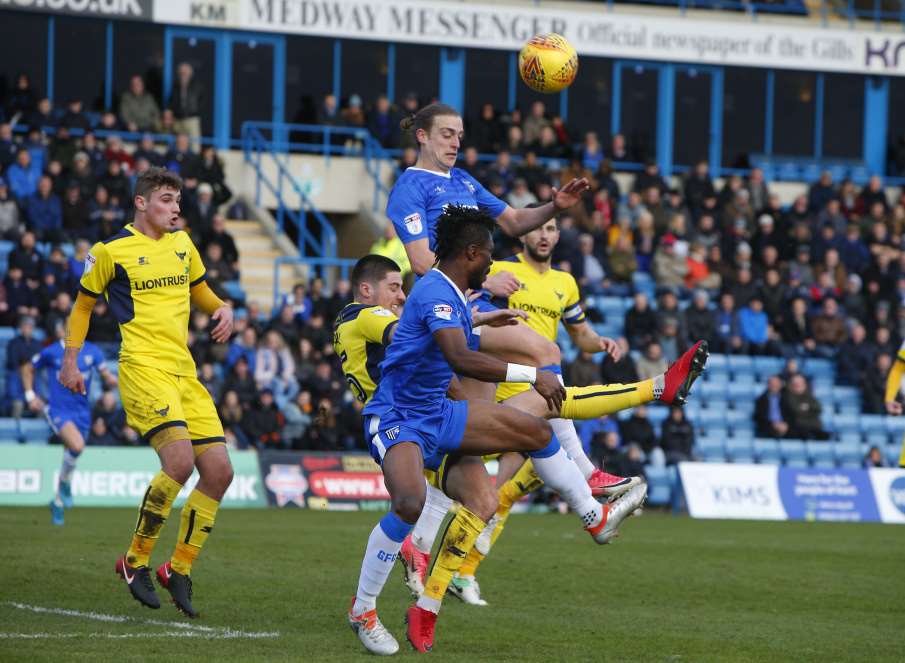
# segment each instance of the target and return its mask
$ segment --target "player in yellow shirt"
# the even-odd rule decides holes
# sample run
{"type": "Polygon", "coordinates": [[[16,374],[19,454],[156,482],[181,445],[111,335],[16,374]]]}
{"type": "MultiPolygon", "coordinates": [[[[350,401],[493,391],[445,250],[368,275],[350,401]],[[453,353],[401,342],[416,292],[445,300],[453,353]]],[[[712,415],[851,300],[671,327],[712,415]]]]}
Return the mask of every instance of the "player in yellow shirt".
{"type": "MultiPolygon", "coordinates": [[[[900,389],[902,376],[905,374],[905,343],[904,341],[898,352],[894,363],[887,378],[885,398],[885,402],[887,413],[891,415],[901,415],[903,411],[902,406],[896,399],[900,389]]],[[[905,468],[905,442],[899,460],[899,467],[905,468]]]]}
{"type": "Polygon", "coordinates": [[[87,334],[91,312],[98,297],[104,294],[122,335],[119,375],[120,394],[128,422],[157,453],[162,466],[145,493],[129,551],[115,562],[115,571],[124,579],[133,597],[148,608],[161,607],[150,576],[150,555],[177,495],[197,466],[200,479],[183,506],[176,548],[170,560],[157,568],[157,580],[168,590],[177,609],[190,618],[198,615],[192,605],[191,566],[212,529],[219,504],[233,477],[221,422],[211,397],[196,376],[196,368],[186,343],[191,302],[218,322],[211,335],[216,342],[225,343],[230,337],[233,325],[233,310],[216,296],[206,283],[205,267],[190,237],[183,231],[172,232],[179,221],[181,180],[177,173],[153,167],[137,178],[134,195],[135,221],[113,236],[94,245],[87,256],[77,298],[67,325],[66,349],[59,381],[70,390],[84,394],[86,386],[75,362],[87,334]]]}

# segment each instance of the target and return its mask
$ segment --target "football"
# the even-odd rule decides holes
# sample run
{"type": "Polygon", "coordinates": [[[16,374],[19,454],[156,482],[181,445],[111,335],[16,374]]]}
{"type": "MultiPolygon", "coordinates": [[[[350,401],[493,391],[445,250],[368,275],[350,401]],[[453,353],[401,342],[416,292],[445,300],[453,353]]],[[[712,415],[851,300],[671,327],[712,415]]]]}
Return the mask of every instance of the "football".
{"type": "Polygon", "coordinates": [[[532,89],[541,93],[557,93],[568,87],[575,79],[578,69],[578,59],[576,50],[567,39],[558,34],[552,33],[541,35],[536,35],[527,42],[519,54],[519,70],[522,80],[532,89]]]}

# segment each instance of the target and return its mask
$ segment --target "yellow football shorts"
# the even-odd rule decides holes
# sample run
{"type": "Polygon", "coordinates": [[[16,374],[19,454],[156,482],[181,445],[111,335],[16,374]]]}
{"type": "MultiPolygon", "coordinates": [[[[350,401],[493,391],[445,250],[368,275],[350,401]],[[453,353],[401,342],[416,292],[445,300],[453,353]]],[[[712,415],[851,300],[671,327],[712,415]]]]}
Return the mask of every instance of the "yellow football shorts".
{"type": "Polygon", "coordinates": [[[137,431],[156,451],[178,438],[166,435],[165,430],[180,427],[187,429],[196,458],[213,446],[225,444],[224,432],[215,406],[208,392],[195,376],[179,376],[147,366],[122,363],[119,370],[119,384],[121,399],[127,418],[128,425],[137,431]]]}
{"type": "Polygon", "coordinates": [[[532,386],[526,383],[513,383],[505,382],[503,383],[499,383],[494,397],[499,404],[512,397],[529,390],[532,386]]]}

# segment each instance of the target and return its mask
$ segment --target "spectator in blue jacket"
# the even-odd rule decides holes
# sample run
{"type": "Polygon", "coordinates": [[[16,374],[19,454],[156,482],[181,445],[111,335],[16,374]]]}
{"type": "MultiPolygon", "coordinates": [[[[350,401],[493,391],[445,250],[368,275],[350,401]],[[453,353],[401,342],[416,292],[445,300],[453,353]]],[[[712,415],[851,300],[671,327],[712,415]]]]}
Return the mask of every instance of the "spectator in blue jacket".
{"type": "Polygon", "coordinates": [[[35,233],[38,241],[58,243],[64,241],[62,230],[62,204],[59,197],[52,191],[53,183],[49,176],[42,176],[39,181],[38,190],[26,199],[24,206],[29,228],[35,233]]]}
{"type": "Polygon", "coordinates": [[[759,295],[751,298],[746,306],[741,309],[738,314],[739,329],[744,349],[750,354],[762,355],[774,353],[773,343],[770,337],[770,326],[768,317],[763,308],[763,303],[759,295]]]}
{"type": "Polygon", "coordinates": [[[21,202],[36,192],[41,174],[40,168],[33,161],[30,152],[23,148],[16,154],[16,162],[7,169],[6,178],[11,192],[15,198],[21,202]]]}

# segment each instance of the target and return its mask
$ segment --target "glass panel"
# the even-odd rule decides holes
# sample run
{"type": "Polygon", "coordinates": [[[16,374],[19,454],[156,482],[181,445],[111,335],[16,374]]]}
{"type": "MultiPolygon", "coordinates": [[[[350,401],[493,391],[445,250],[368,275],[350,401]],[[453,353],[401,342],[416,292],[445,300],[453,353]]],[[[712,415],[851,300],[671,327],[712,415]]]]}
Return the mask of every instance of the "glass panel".
{"type": "Polygon", "coordinates": [[[508,85],[509,55],[507,51],[474,49],[466,49],[465,85],[465,114],[468,121],[473,122],[479,118],[482,106],[488,103],[493,105],[498,114],[508,111],[508,85]]]}
{"type": "Polygon", "coordinates": [[[764,115],[766,92],[766,74],[765,70],[726,67],[724,71],[722,166],[727,167],[748,167],[749,154],[764,152],[764,115]]]}
{"type": "Polygon", "coordinates": [[[859,159],[863,157],[864,84],[866,78],[854,75],[826,74],[824,86],[823,138],[823,156],[859,159]]]}
{"type": "Polygon", "coordinates": [[[116,101],[127,90],[132,76],[137,74],[143,77],[146,89],[157,101],[159,106],[162,106],[162,92],[164,33],[163,26],[137,22],[116,21],[114,25],[114,94],[116,101]]]}
{"type": "Polygon", "coordinates": [[[710,122],[711,88],[712,77],[710,73],[691,68],[676,70],[673,147],[674,146],[673,162],[677,165],[692,166],[702,159],[707,159],[710,142],[710,122]]]}
{"type": "Polygon", "coordinates": [[[387,93],[387,47],[384,43],[355,40],[343,40],[342,45],[342,57],[341,104],[344,108],[353,94],[359,95],[365,108],[369,107],[376,99],[378,95],[387,93]]]}
{"type": "Polygon", "coordinates": [[[174,38],[172,45],[173,68],[172,82],[174,89],[178,83],[177,70],[180,63],[187,62],[193,67],[193,77],[200,84],[202,92],[201,123],[201,131],[203,136],[210,136],[213,132],[213,98],[215,86],[215,42],[210,39],[193,38],[174,38]]]}
{"type": "Polygon", "coordinates": [[[286,118],[293,123],[316,124],[317,109],[326,94],[332,92],[333,80],[333,67],[334,39],[315,37],[287,37],[286,90],[286,118]]]}
{"type": "Polygon", "coordinates": [[[778,155],[789,155],[814,156],[814,136],[816,73],[776,71],[775,78],[774,132],[773,152],[778,155]]]}
{"type": "Polygon", "coordinates": [[[658,97],[658,68],[638,66],[622,67],[620,119],[620,132],[625,136],[629,150],[637,162],[655,158],[657,145],[656,140],[658,97]]]}
{"type": "Polygon", "coordinates": [[[246,121],[264,121],[269,122],[273,120],[273,82],[274,49],[272,45],[259,43],[252,40],[247,42],[234,42],[232,49],[232,110],[231,114],[232,134],[234,138],[240,138],[242,123],[246,121]]]}
{"type": "Polygon", "coordinates": [[[0,41],[0,104],[6,111],[14,110],[7,107],[11,100],[10,96],[16,85],[19,73],[25,73],[30,80],[30,87],[34,93],[34,103],[46,94],[47,60],[46,56],[48,23],[48,17],[39,15],[2,11],[0,15],[1,36],[0,41]],[[33,57],[22,57],[27,53],[35,54],[33,57]]]}
{"type": "Polygon", "coordinates": [[[612,83],[612,72],[613,64],[611,60],[584,56],[580,60],[578,77],[568,91],[568,118],[567,125],[570,130],[570,137],[574,143],[582,142],[585,132],[596,131],[601,144],[609,146],[609,136],[611,129],[612,83]]]}
{"type": "Polygon", "coordinates": [[[54,89],[55,105],[60,109],[73,100],[82,100],[84,111],[98,111],[103,109],[106,50],[106,32],[104,21],[59,17],[56,20],[54,62],[54,89]]]}
{"type": "Polygon", "coordinates": [[[439,95],[440,47],[399,44],[396,46],[395,65],[395,99],[390,101],[400,102],[409,93],[414,92],[426,102],[439,95]]]}

